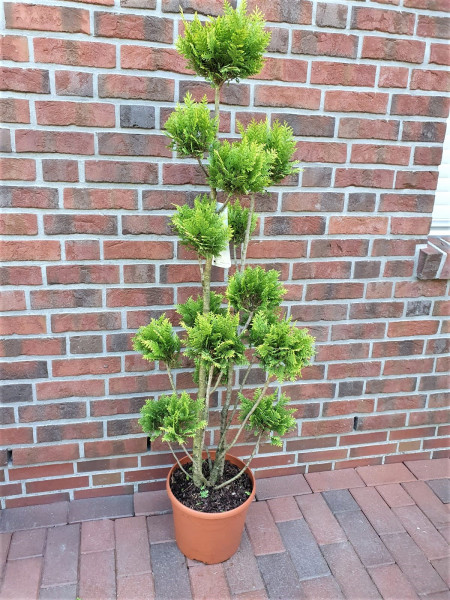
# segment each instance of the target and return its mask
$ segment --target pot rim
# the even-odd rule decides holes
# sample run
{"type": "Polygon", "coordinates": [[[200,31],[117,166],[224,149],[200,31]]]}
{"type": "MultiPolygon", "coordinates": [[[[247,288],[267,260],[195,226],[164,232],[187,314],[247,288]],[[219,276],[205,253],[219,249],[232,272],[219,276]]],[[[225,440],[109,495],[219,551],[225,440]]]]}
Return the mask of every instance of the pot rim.
{"type": "MultiPolygon", "coordinates": [[[[256,481],[252,471],[248,466],[245,472],[250,476],[253,486],[252,491],[247,500],[237,507],[228,511],[220,512],[208,513],[192,509],[186,506],[177,499],[172,492],[170,486],[170,479],[173,472],[179,468],[176,462],[171,468],[166,479],[166,490],[171,501],[177,505],[178,509],[198,518],[203,518],[208,520],[215,519],[222,519],[230,517],[239,513],[246,509],[253,502],[256,491],[256,481]]],[[[245,463],[240,459],[230,454],[226,454],[226,459],[231,458],[240,462],[244,467],[245,463]]],[[[189,457],[184,457],[180,461],[182,464],[189,461],[189,457]]]]}

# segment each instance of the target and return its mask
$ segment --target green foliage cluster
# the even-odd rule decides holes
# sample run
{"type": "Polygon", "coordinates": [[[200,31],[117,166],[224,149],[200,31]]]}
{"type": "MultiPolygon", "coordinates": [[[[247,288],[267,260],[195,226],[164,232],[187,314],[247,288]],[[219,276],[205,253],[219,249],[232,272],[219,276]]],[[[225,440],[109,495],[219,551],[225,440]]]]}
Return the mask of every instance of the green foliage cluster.
{"type": "MultiPolygon", "coordinates": [[[[284,393],[277,401],[277,392],[262,398],[257,407],[250,416],[246,426],[246,430],[253,430],[255,435],[264,434],[266,433],[271,436],[269,440],[272,445],[278,446],[282,446],[281,437],[296,427],[296,421],[293,416],[295,409],[286,407],[290,400],[284,393]]],[[[238,395],[241,403],[241,408],[239,416],[240,421],[244,421],[247,416],[261,397],[262,390],[259,389],[255,391],[252,399],[247,398],[241,394],[238,395]]]]}
{"type": "MultiPolygon", "coordinates": [[[[190,327],[194,326],[197,316],[203,313],[203,299],[200,295],[195,301],[191,296],[185,303],[177,305],[177,311],[181,318],[185,326],[190,327]]],[[[211,290],[210,301],[210,312],[216,314],[227,315],[227,309],[221,307],[223,296],[211,290]]]]}
{"type": "Polygon", "coordinates": [[[314,338],[308,334],[306,329],[299,329],[292,323],[290,319],[284,319],[267,326],[266,332],[261,343],[256,348],[256,352],[261,362],[264,369],[271,375],[276,376],[280,382],[287,380],[294,380],[300,376],[302,368],[308,365],[314,354],[314,338]]]}
{"type": "Polygon", "coordinates": [[[230,144],[227,140],[220,143],[216,143],[211,152],[209,168],[209,182],[212,187],[223,190],[230,194],[245,195],[264,191],[271,181],[271,174],[276,155],[274,151],[268,151],[262,144],[245,139],[230,144]]]}
{"type": "Polygon", "coordinates": [[[193,70],[216,86],[220,86],[225,82],[235,79],[247,78],[259,72],[263,65],[263,54],[270,41],[270,33],[264,30],[264,20],[262,15],[257,9],[249,16],[246,11],[246,2],[242,1],[239,7],[235,11],[227,1],[224,5],[224,14],[215,18],[202,23],[196,14],[192,21],[187,21],[183,18],[185,30],[184,37],[178,38],[176,45],[177,51],[187,59],[187,67],[193,70]]]}
{"type": "Polygon", "coordinates": [[[242,136],[250,142],[258,143],[268,151],[274,153],[274,159],[272,163],[270,175],[271,183],[278,183],[285,177],[299,171],[293,167],[292,156],[295,150],[296,143],[293,137],[293,131],[285,122],[282,126],[277,119],[271,127],[268,119],[258,122],[253,119],[246,129],[238,122],[238,129],[242,136]]]}
{"type": "Polygon", "coordinates": [[[170,322],[163,314],[158,320],[152,319],[150,324],[139,328],[132,341],[134,350],[140,352],[147,361],[162,361],[172,368],[177,365],[181,347],[181,343],[170,322]]]}
{"type": "Polygon", "coordinates": [[[187,437],[193,437],[197,431],[205,427],[207,422],[199,420],[198,416],[203,407],[203,402],[199,400],[193,400],[185,391],[179,395],[174,393],[171,395],[162,395],[158,400],[147,399],[145,404],[141,409],[141,417],[139,421],[143,431],[147,433],[152,441],[162,436],[162,440],[172,443],[185,444],[187,437]]]}
{"type": "Polygon", "coordinates": [[[188,91],[184,99],[184,105],[177,104],[175,110],[169,117],[165,124],[166,133],[171,139],[170,147],[175,150],[182,156],[191,156],[197,158],[202,158],[206,152],[208,152],[216,137],[218,129],[218,118],[210,118],[210,111],[207,105],[207,99],[205,95],[201,102],[195,102],[188,91]]]}
{"type": "Polygon", "coordinates": [[[229,311],[225,314],[216,314],[210,313],[198,315],[193,327],[186,327],[188,335],[187,346],[185,353],[188,357],[193,358],[197,366],[201,360],[208,368],[214,366],[215,371],[227,372],[231,362],[237,365],[242,365],[248,363],[245,354],[245,347],[238,336],[239,315],[232,315],[229,311]]]}
{"type": "Polygon", "coordinates": [[[248,313],[261,310],[268,311],[278,308],[286,291],[279,281],[279,272],[273,269],[267,271],[257,265],[256,267],[248,267],[242,272],[237,272],[230,278],[226,294],[230,304],[236,311],[244,310],[248,313]]]}
{"type": "Polygon", "coordinates": [[[223,216],[216,211],[216,201],[205,194],[196,197],[192,208],[187,205],[180,206],[176,206],[176,211],[171,220],[172,226],[180,238],[180,243],[189,247],[203,257],[211,257],[218,256],[225,248],[232,235],[231,228],[225,224],[223,216]]]}
{"type": "MultiPolygon", "coordinates": [[[[236,199],[235,202],[228,205],[228,222],[233,232],[231,240],[236,246],[244,243],[249,215],[249,209],[241,206],[239,199],[236,199]]],[[[250,235],[254,232],[257,222],[257,216],[254,212],[251,219],[250,235]]]]}

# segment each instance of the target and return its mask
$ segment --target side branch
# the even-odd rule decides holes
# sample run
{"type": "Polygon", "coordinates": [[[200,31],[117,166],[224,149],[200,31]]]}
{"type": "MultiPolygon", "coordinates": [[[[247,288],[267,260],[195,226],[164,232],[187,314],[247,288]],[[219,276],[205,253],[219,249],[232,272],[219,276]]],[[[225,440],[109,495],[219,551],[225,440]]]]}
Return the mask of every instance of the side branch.
{"type": "Polygon", "coordinates": [[[227,481],[223,483],[216,487],[214,488],[217,490],[222,488],[228,485],[241,476],[245,471],[256,454],[258,452],[260,443],[263,433],[260,433],[257,440],[256,444],[249,458],[239,473],[227,481]]]}

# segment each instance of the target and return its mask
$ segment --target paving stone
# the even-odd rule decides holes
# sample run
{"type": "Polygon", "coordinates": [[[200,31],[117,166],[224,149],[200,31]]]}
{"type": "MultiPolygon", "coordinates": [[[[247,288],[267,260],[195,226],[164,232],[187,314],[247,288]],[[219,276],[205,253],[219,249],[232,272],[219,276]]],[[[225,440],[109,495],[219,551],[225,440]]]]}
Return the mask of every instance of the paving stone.
{"type": "Polygon", "coordinates": [[[233,600],[269,600],[265,590],[255,590],[257,591],[249,592],[244,592],[244,593],[233,596],[233,600]]]}
{"type": "Polygon", "coordinates": [[[83,522],[81,526],[81,553],[102,552],[115,549],[114,528],[114,522],[111,520],[105,519],[103,520],[83,522]]]}
{"type": "Polygon", "coordinates": [[[397,483],[392,484],[385,484],[387,485],[376,486],[376,489],[384,499],[387,504],[392,508],[400,506],[414,505],[414,501],[412,499],[405,491],[401,485],[397,483]]]}
{"type": "Polygon", "coordinates": [[[420,508],[433,523],[437,527],[443,526],[450,523],[450,512],[445,504],[442,503],[424,481],[414,481],[416,482],[404,483],[403,486],[406,491],[420,508]]]}
{"type": "Polygon", "coordinates": [[[5,566],[10,545],[12,534],[10,533],[0,533],[0,581],[1,581],[3,570],[5,566]]]}
{"type": "Polygon", "coordinates": [[[347,489],[354,487],[361,487],[365,485],[364,483],[354,469],[341,469],[343,470],[327,471],[305,474],[308,483],[314,492],[319,492],[331,490],[347,489]]]}
{"type": "Polygon", "coordinates": [[[171,512],[171,505],[166,490],[157,490],[159,491],[143,492],[134,494],[134,512],[135,516],[145,515],[146,516],[161,514],[171,512]]]}
{"type": "Polygon", "coordinates": [[[418,480],[431,480],[445,478],[450,478],[450,458],[442,458],[440,459],[409,461],[405,461],[406,466],[415,476],[418,480]]]}
{"type": "Polygon", "coordinates": [[[296,571],[289,555],[285,552],[282,553],[269,555],[262,555],[257,557],[258,565],[266,586],[270,600],[288,600],[302,598],[301,588],[296,571]]]}
{"type": "Polygon", "coordinates": [[[302,581],[301,586],[304,598],[307,600],[340,600],[344,598],[340,589],[336,581],[333,576],[329,575],[329,576],[302,581]]]}
{"type": "Polygon", "coordinates": [[[77,600],[77,584],[68,584],[68,585],[49,587],[40,589],[39,600],[77,600]]]}
{"type": "Polygon", "coordinates": [[[428,595],[426,596],[426,600],[450,600],[450,591],[447,590],[447,591],[435,593],[435,594],[428,595]]]}
{"type": "Polygon", "coordinates": [[[308,495],[295,497],[303,515],[307,522],[318,544],[329,544],[344,541],[347,539],[344,533],[324,499],[320,493],[316,493],[308,495]]]}
{"type": "Polygon", "coordinates": [[[121,577],[117,578],[117,600],[153,600],[155,597],[153,576],[150,572],[138,575],[133,575],[126,577],[121,577]]]}
{"type": "Polygon", "coordinates": [[[418,600],[419,598],[410,582],[406,578],[396,564],[391,565],[387,565],[369,569],[369,573],[382,595],[384,600],[418,600]]]}
{"type": "Polygon", "coordinates": [[[253,592],[264,589],[264,584],[261,577],[256,559],[253,553],[251,544],[246,531],[244,530],[238,551],[228,560],[223,563],[224,568],[230,590],[233,595],[237,595],[249,592],[253,592]]]}
{"type": "Polygon", "coordinates": [[[302,516],[295,498],[291,496],[276,498],[267,500],[267,503],[271,512],[275,522],[280,522],[301,519],[302,516]]]}
{"type": "Polygon", "coordinates": [[[393,556],[396,562],[404,574],[414,587],[419,594],[429,594],[444,591],[446,587],[445,583],[433,568],[424,554],[407,533],[399,533],[382,536],[382,540],[393,556]]]}
{"type": "Polygon", "coordinates": [[[330,491],[322,492],[322,495],[331,510],[335,514],[340,512],[360,510],[358,505],[348,490],[332,490],[330,491]]]}
{"type": "Polygon", "coordinates": [[[1,600],[35,600],[38,596],[42,564],[42,557],[33,557],[20,560],[7,561],[3,583],[0,595],[1,600]]]}
{"type": "Polygon", "coordinates": [[[394,512],[389,507],[380,495],[375,487],[367,487],[365,488],[357,488],[350,490],[353,496],[358,503],[365,515],[379,535],[393,533],[405,532],[405,530],[401,523],[394,512]]]}
{"type": "Polygon", "coordinates": [[[44,528],[34,529],[13,532],[8,557],[9,560],[27,558],[35,556],[42,556],[43,554],[45,541],[47,533],[47,529],[44,528]]]}
{"type": "Polygon", "coordinates": [[[337,518],[354,548],[360,559],[366,567],[373,567],[393,563],[394,560],[365,516],[362,511],[338,513],[337,518]]]}
{"type": "Polygon", "coordinates": [[[69,507],[69,523],[84,521],[88,521],[107,518],[116,518],[132,516],[134,514],[133,499],[133,495],[121,495],[117,496],[81,499],[70,502],[69,507]]]}
{"type": "Polygon", "coordinates": [[[256,496],[257,500],[264,500],[286,496],[290,496],[311,493],[311,490],[306,481],[304,476],[300,474],[295,474],[293,475],[289,475],[267,478],[258,479],[256,487],[256,496]]]}
{"type": "Polygon", "coordinates": [[[436,479],[434,480],[430,480],[426,482],[427,484],[442,502],[446,504],[450,503],[450,479],[436,479]]]}
{"type": "Polygon", "coordinates": [[[155,515],[147,518],[147,522],[148,534],[150,543],[155,543],[166,542],[175,540],[175,536],[173,518],[172,514],[165,514],[161,515],[155,515]]]}
{"type": "Polygon", "coordinates": [[[253,551],[256,556],[275,553],[284,552],[284,547],[278,530],[268,506],[266,502],[253,502],[250,506],[247,514],[246,523],[247,530],[253,549],[253,551]]]}
{"type": "Polygon", "coordinates": [[[116,547],[116,565],[118,577],[146,573],[151,571],[149,543],[145,516],[119,519],[114,522],[115,527],[116,547]]]}
{"type": "Polygon", "coordinates": [[[42,581],[42,587],[57,585],[77,583],[78,567],[78,558],[80,539],[80,524],[72,524],[55,527],[48,530],[46,547],[44,558],[44,567],[42,581]]]}
{"type": "Polygon", "coordinates": [[[381,597],[367,572],[364,568],[351,545],[347,542],[340,542],[342,543],[322,546],[322,551],[329,565],[331,570],[347,600],[362,600],[361,591],[364,590],[364,600],[381,600],[381,597]]]}
{"type": "Polygon", "coordinates": [[[444,526],[439,528],[439,531],[449,544],[450,544],[450,526],[444,526]]]}
{"type": "Polygon", "coordinates": [[[187,600],[192,598],[188,573],[184,557],[174,541],[152,545],[151,552],[155,590],[155,595],[158,600],[171,600],[178,599],[187,600]]]}
{"type": "Polygon", "coordinates": [[[430,561],[436,559],[444,558],[450,556],[449,547],[446,541],[429,520],[417,506],[407,506],[405,507],[399,507],[394,510],[402,522],[407,531],[414,541],[419,546],[430,561]]]}
{"type": "Polygon", "coordinates": [[[412,473],[401,463],[392,463],[394,464],[378,465],[361,467],[357,467],[357,471],[360,476],[368,486],[379,485],[412,481],[416,479],[412,473]]]}
{"type": "Polygon", "coordinates": [[[114,551],[110,550],[108,551],[86,554],[81,555],[80,566],[79,596],[84,600],[116,600],[115,569],[114,551]]]}
{"type": "Polygon", "coordinates": [[[324,576],[329,574],[329,569],[321,553],[318,545],[305,520],[300,520],[281,523],[277,524],[284,544],[296,569],[299,580],[324,576]]]}
{"type": "Polygon", "coordinates": [[[443,558],[432,561],[432,565],[441,577],[450,589],[450,566],[448,558],[443,558]]]}
{"type": "Polygon", "coordinates": [[[0,532],[5,532],[43,527],[48,527],[56,525],[62,525],[67,523],[68,502],[56,502],[56,503],[14,508],[10,508],[2,510],[0,516],[0,532]]]}
{"type": "Polygon", "coordinates": [[[194,600],[210,600],[214,597],[214,600],[231,600],[230,592],[227,583],[223,566],[221,564],[211,565],[204,564],[189,568],[189,574],[191,583],[192,593],[194,600]]]}

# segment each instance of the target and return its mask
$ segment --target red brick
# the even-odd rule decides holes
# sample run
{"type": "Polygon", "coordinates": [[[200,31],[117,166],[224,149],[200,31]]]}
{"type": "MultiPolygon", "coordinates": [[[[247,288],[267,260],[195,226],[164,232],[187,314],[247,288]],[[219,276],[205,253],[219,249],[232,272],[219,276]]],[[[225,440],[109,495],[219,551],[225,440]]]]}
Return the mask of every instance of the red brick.
{"type": "Polygon", "coordinates": [[[79,593],[82,598],[110,598],[114,596],[116,591],[115,580],[115,558],[113,550],[96,552],[94,561],[90,555],[82,554],[80,561],[79,588],[79,593]]]}
{"type": "Polygon", "coordinates": [[[251,78],[262,80],[271,80],[291,82],[300,82],[305,83],[307,74],[307,62],[293,59],[278,59],[269,57],[265,59],[265,62],[262,71],[251,78]]]}
{"type": "Polygon", "coordinates": [[[411,89],[415,89],[446,92],[450,91],[450,73],[443,72],[442,70],[419,70],[417,69],[412,72],[410,87],[411,89]]]}
{"type": "Polygon", "coordinates": [[[432,195],[422,194],[397,194],[382,194],[381,197],[379,209],[382,212],[432,212],[434,200],[432,195]]]}
{"type": "Polygon", "coordinates": [[[372,36],[365,36],[363,42],[361,58],[402,61],[400,62],[422,63],[424,57],[425,47],[425,43],[420,41],[400,39],[394,39],[372,36]]]}
{"type": "Polygon", "coordinates": [[[32,428],[28,427],[15,427],[11,428],[3,427],[2,431],[0,435],[1,445],[3,446],[7,446],[19,444],[28,444],[33,443],[33,435],[32,428]]]}
{"type": "Polygon", "coordinates": [[[61,265],[53,267],[47,267],[47,283],[52,284],[91,283],[119,283],[120,276],[119,271],[119,267],[115,265],[93,265],[85,267],[81,265],[61,265]]]}
{"type": "Polygon", "coordinates": [[[286,107],[310,109],[314,110],[319,108],[321,95],[321,90],[310,88],[306,89],[300,88],[295,88],[291,86],[281,86],[257,85],[255,88],[255,106],[263,106],[286,107]]]}
{"type": "Polygon", "coordinates": [[[65,160],[43,159],[42,163],[43,167],[43,175],[44,181],[60,181],[75,182],[79,180],[78,169],[78,163],[74,160],[65,160]]]}
{"type": "MultiPolygon", "coordinates": [[[[396,189],[416,189],[435,190],[437,185],[438,177],[438,173],[433,171],[418,171],[414,172],[404,171],[398,171],[395,185],[396,189]]],[[[394,233],[400,232],[402,231],[396,231],[401,229],[396,221],[396,229],[392,228],[394,233]]],[[[425,236],[428,232],[420,231],[416,233],[421,233],[425,236]]],[[[425,219],[424,222],[430,222],[425,219]]]]}
{"type": "Polygon", "coordinates": [[[113,104],[98,103],[60,102],[56,101],[39,101],[35,103],[36,109],[36,115],[38,124],[47,125],[72,125],[94,127],[113,127],[115,124],[115,112],[113,104]]]}
{"type": "Polygon", "coordinates": [[[371,430],[395,428],[404,426],[406,422],[406,413],[396,413],[394,414],[388,414],[372,416],[365,416],[360,418],[358,422],[358,428],[361,430],[371,430]]]}
{"type": "Polygon", "coordinates": [[[0,69],[1,89],[21,92],[40,93],[49,93],[49,76],[48,71],[37,69],[30,69],[10,68],[4,67],[0,69]]]}
{"type": "Polygon", "coordinates": [[[417,335],[432,335],[438,332],[439,322],[430,320],[421,320],[419,321],[404,321],[392,322],[388,324],[388,337],[411,337],[417,335]]]}
{"type": "Polygon", "coordinates": [[[336,168],[336,179],[335,183],[337,187],[349,187],[353,186],[360,187],[391,188],[394,180],[394,171],[386,169],[354,169],[336,168]]]}
{"type": "Polygon", "coordinates": [[[386,361],[383,371],[383,375],[396,375],[405,374],[424,373],[428,373],[432,371],[434,359],[432,358],[424,358],[426,359],[408,360],[391,360],[386,361]]]}
{"type": "Polygon", "coordinates": [[[298,505],[293,497],[288,496],[286,497],[269,499],[267,503],[271,512],[275,522],[281,522],[300,519],[302,515],[299,509],[298,505]]]}
{"type": "Polygon", "coordinates": [[[62,381],[54,381],[39,383],[36,386],[37,400],[44,400],[77,397],[103,396],[105,392],[104,380],[98,380],[88,379],[90,380],[62,381]]]}
{"type": "Polygon", "coordinates": [[[200,600],[207,600],[214,597],[219,597],[225,600],[232,600],[227,583],[223,566],[219,565],[195,565],[189,569],[189,575],[194,598],[200,600]]]}
{"type": "Polygon", "coordinates": [[[2,317],[0,320],[0,335],[12,335],[16,334],[23,335],[47,333],[46,324],[46,320],[44,316],[34,315],[28,316],[20,316],[2,317]]]}
{"type": "Polygon", "coordinates": [[[78,444],[74,443],[72,444],[68,444],[43,447],[39,447],[35,446],[27,448],[18,448],[13,451],[13,465],[23,465],[36,464],[50,462],[61,462],[79,459],[79,448],[78,444]]]}
{"type": "Polygon", "coordinates": [[[320,421],[304,421],[302,424],[302,436],[316,436],[339,433],[347,433],[353,429],[353,419],[346,418],[348,419],[336,419],[320,421]]]}
{"type": "Polygon", "coordinates": [[[64,464],[49,464],[44,466],[34,467],[30,467],[10,468],[10,480],[21,480],[41,478],[48,478],[65,475],[72,475],[74,469],[73,464],[69,463],[64,464]]]}
{"type": "MultiPolygon", "coordinates": [[[[123,45],[121,48],[121,67],[125,69],[133,69],[151,71],[167,71],[185,74],[193,74],[193,71],[186,69],[186,60],[183,60],[175,49],[155,48],[123,45]]],[[[117,29],[113,36],[117,38],[117,29]]],[[[122,16],[121,21],[124,21],[122,16]]]]}
{"type": "Polygon", "coordinates": [[[117,600],[127,600],[130,598],[139,598],[139,595],[147,600],[154,600],[154,583],[152,573],[145,573],[143,574],[120,577],[117,580],[117,600]]]}
{"type": "Polygon", "coordinates": [[[173,22],[171,19],[128,14],[117,14],[105,12],[95,12],[95,36],[143,40],[165,43],[172,43],[173,39],[173,22]]]}
{"type": "Polygon", "coordinates": [[[369,92],[339,91],[327,91],[325,95],[325,111],[352,112],[385,113],[388,100],[388,94],[383,93],[369,92]]]}
{"type": "Polygon", "coordinates": [[[7,35],[0,36],[0,56],[1,60],[9,60],[17,62],[26,62],[29,58],[27,38],[23,36],[7,35]]]}
{"type": "Polygon", "coordinates": [[[346,537],[322,496],[320,493],[308,494],[310,495],[298,496],[296,499],[305,518],[318,544],[322,545],[327,544],[331,544],[346,541],[346,537]]]}
{"type": "Polygon", "coordinates": [[[292,277],[294,279],[346,279],[350,277],[351,265],[350,261],[331,261],[329,262],[303,262],[295,264],[292,277]]]}
{"type": "Polygon", "coordinates": [[[346,489],[356,487],[363,487],[364,483],[359,477],[354,469],[342,469],[338,471],[329,471],[317,473],[309,473],[305,475],[308,482],[314,492],[319,492],[333,490],[346,489]]]}
{"type": "Polygon", "coordinates": [[[133,517],[115,520],[116,547],[117,559],[117,573],[118,577],[151,572],[149,545],[145,517],[133,517]]]}
{"type": "Polygon", "coordinates": [[[16,148],[18,152],[37,152],[90,155],[94,153],[94,142],[93,135],[88,133],[70,132],[36,131],[38,130],[16,130],[16,148]]]}
{"type": "Polygon", "coordinates": [[[414,13],[408,12],[389,11],[385,9],[381,9],[361,7],[354,7],[352,14],[352,28],[363,30],[379,31],[396,34],[405,35],[414,35],[415,17],[414,13]]]}
{"type": "Polygon", "coordinates": [[[403,464],[394,464],[392,465],[384,465],[358,468],[357,471],[360,476],[368,486],[377,486],[387,484],[406,482],[416,480],[410,472],[403,464]]]}
{"type": "MultiPolygon", "coordinates": [[[[46,38],[34,38],[34,49],[36,62],[49,63],[55,63],[61,65],[82,66],[91,67],[112,68],[116,66],[115,45],[96,42],[77,41],[68,39],[46,38]]],[[[71,85],[71,82],[61,82],[60,78],[59,85],[67,90],[67,85],[71,85]]]]}
{"type": "Polygon", "coordinates": [[[101,74],[99,77],[99,97],[123,98],[128,99],[143,99],[155,101],[169,102],[173,101],[174,95],[174,80],[152,77],[136,76],[132,76],[116,74],[101,74]]]}
{"type": "Polygon", "coordinates": [[[406,88],[408,84],[409,72],[408,68],[402,67],[390,67],[381,67],[380,70],[378,85],[383,88],[406,88]]]}
{"type": "Polygon", "coordinates": [[[103,552],[115,549],[114,534],[114,522],[108,519],[83,522],[81,528],[81,545],[80,550],[82,554],[96,552],[103,552]]]}
{"type": "Polygon", "coordinates": [[[0,306],[3,311],[24,310],[26,309],[26,305],[25,301],[24,292],[18,291],[7,291],[3,292],[0,292],[0,306]]]}
{"type": "Polygon", "coordinates": [[[46,240],[38,241],[27,241],[4,241],[0,243],[1,254],[4,260],[13,261],[29,260],[31,256],[33,260],[49,261],[60,260],[60,245],[59,241],[50,241],[46,240]]]}
{"type": "Polygon", "coordinates": [[[34,494],[49,491],[56,491],[66,489],[72,489],[78,487],[89,487],[89,477],[79,477],[73,477],[61,479],[55,479],[30,482],[26,482],[26,488],[27,494],[34,494]]]}
{"type": "Polygon", "coordinates": [[[442,159],[443,149],[436,147],[417,147],[414,152],[414,164],[423,165],[433,165],[440,166],[442,159]]]}
{"type": "Polygon", "coordinates": [[[292,53],[299,54],[326,56],[334,56],[350,58],[356,58],[358,39],[356,35],[347,35],[339,33],[318,32],[297,30],[293,30],[292,45],[292,53]]]}
{"type": "Polygon", "coordinates": [[[437,43],[435,44],[431,44],[430,51],[430,63],[433,63],[443,65],[450,65],[450,54],[448,51],[448,46],[445,44],[441,44],[437,43]]]}
{"type": "Polygon", "coordinates": [[[73,33],[90,33],[89,11],[81,9],[65,7],[31,5],[18,3],[16,4],[6,3],[5,8],[6,26],[9,28],[50,31],[73,33]]]}
{"type": "Polygon", "coordinates": [[[172,152],[167,146],[167,138],[164,136],[140,134],[104,133],[98,133],[99,149],[99,155],[106,155],[135,156],[148,156],[171,157],[172,152]]]}
{"type": "Polygon", "coordinates": [[[0,161],[0,180],[17,180],[34,181],[36,177],[36,173],[35,160],[19,158],[2,158],[0,161]]]}
{"type": "Polygon", "coordinates": [[[392,484],[387,484],[375,487],[376,489],[381,495],[389,506],[392,508],[400,506],[412,505],[414,502],[411,498],[397,482],[392,484]]]}
{"type": "Polygon", "coordinates": [[[417,36],[428,37],[426,38],[433,37],[448,39],[449,37],[449,29],[450,19],[445,17],[438,17],[426,15],[418,15],[417,36]]]}
{"type": "Polygon", "coordinates": [[[365,86],[374,87],[375,79],[376,68],[371,65],[365,65],[325,62],[313,62],[311,72],[311,84],[339,85],[356,86],[365,86]]]}
{"type": "Polygon", "coordinates": [[[84,97],[93,97],[93,77],[92,73],[88,73],[72,71],[56,71],[55,73],[55,82],[56,94],[64,96],[67,95],[71,96],[74,95],[84,97]]]}
{"type": "Polygon", "coordinates": [[[80,291],[76,290],[45,290],[33,291],[30,293],[31,299],[31,304],[32,308],[40,309],[45,308],[62,308],[97,307],[101,306],[101,290],[93,289],[85,289],[80,291]]]}
{"type": "Polygon", "coordinates": [[[331,217],[329,225],[329,233],[334,234],[344,233],[347,234],[359,234],[361,233],[374,235],[385,234],[387,233],[388,218],[384,217],[348,217],[331,217]]]}
{"type": "Polygon", "coordinates": [[[28,100],[12,98],[2,98],[0,101],[0,118],[3,123],[30,123],[30,118],[29,105],[28,100]]]}
{"type": "Polygon", "coordinates": [[[381,239],[379,240],[374,240],[372,255],[375,256],[414,256],[416,248],[417,242],[416,240],[391,240],[381,239]]]}
{"type": "Polygon", "coordinates": [[[412,115],[438,117],[447,117],[449,109],[449,102],[446,97],[434,95],[432,96],[425,96],[401,94],[401,95],[394,94],[392,101],[391,114],[396,115],[412,115]]]}
{"type": "Polygon", "coordinates": [[[6,213],[0,216],[0,235],[37,235],[37,219],[36,215],[28,214],[12,213],[8,214],[6,213]]]}
{"type": "Polygon", "coordinates": [[[342,379],[354,377],[370,377],[379,376],[381,369],[381,363],[375,361],[373,362],[339,363],[328,365],[328,377],[332,379],[342,379]]]}
{"type": "Polygon", "coordinates": [[[406,464],[407,468],[411,471],[418,480],[431,480],[444,478],[448,478],[450,471],[450,459],[440,459],[417,461],[408,461],[406,464]]]}
{"type": "Polygon", "coordinates": [[[378,588],[386,600],[395,600],[395,598],[402,598],[402,600],[417,600],[417,595],[414,589],[399,567],[395,564],[393,565],[383,565],[369,570],[370,575],[378,588]]]}
{"type": "Polygon", "coordinates": [[[7,562],[2,589],[2,595],[6,598],[37,598],[39,593],[39,589],[42,566],[42,557],[33,557],[20,560],[11,560],[7,562]]]}
{"type": "Polygon", "coordinates": [[[351,162],[356,163],[394,164],[403,165],[408,165],[411,152],[411,148],[407,146],[371,145],[373,144],[353,144],[351,155],[351,162]]]}
{"type": "Polygon", "coordinates": [[[330,163],[342,163],[346,162],[347,148],[345,144],[326,142],[310,142],[304,141],[298,145],[294,157],[297,160],[303,162],[330,163]]]}
{"type": "Polygon", "coordinates": [[[96,161],[87,161],[85,166],[86,170],[86,180],[94,182],[138,183],[143,184],[143,183],[152,184],[157,183],[157,165],[141,162],[96,161]]]}
{"type": "Polygon", "coordinates": [[[421,512],[417,506],[404,506],[395,508],[394,511],[401,521],[412,538],[425,554],[430,561],[437,559],[448,557],[448,546],[443,537],[439,534],[425,515],[421,512]]]}
{"type": "Polygon", "coordinates": [[[392,140],[397,140],[399,131],[399,121],[394,120],[370,119],[344,117],[340,119],[338,135],[344,138],[368,138],[392,140]]]}

